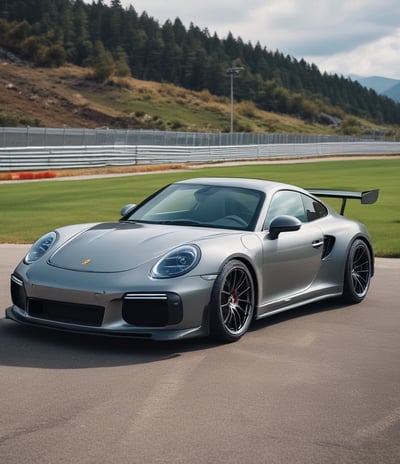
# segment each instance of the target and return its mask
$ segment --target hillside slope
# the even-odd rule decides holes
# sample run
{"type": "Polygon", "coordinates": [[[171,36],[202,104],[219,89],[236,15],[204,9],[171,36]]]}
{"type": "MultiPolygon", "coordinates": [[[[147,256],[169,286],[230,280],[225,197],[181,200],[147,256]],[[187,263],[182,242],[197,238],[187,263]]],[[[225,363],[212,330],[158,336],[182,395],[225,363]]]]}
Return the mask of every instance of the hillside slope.
{"type": "MultiPolygon", "coordinates": [[[[186,90],[171,84],[164,84],[130,78],[115,78],[104,84],[99,84],[90,79],[90,70],[70,65],[57,68],[36,68],[26,63],[3,59],[0,63],[0,126],[29,126],[90,128],[103,127],[126,129],[144,129],[190,131],[209,131],[228,132],[230,127],[230,101],[228,97],[214,97],[207,91],[198,92],[186,90]]],[[[332,134],[337,132],[339,128],[327,125],[306,123],[301,119],[259,110],[250,102],[235,103],[235,132],[271,132],[332,134]]],[[[377,129],[367,122],[359,120],[355,126],[355,130],[369,131],[377,129]]]]}
{"type": "Polygon", "coordinates": [[[24,124],[52,127],[85,127],[92,128],[100,126],[114,126],[118,121],[118,114],[109,108],[97,108],[93,105],[88,104],[85,98],[78,91],[73,88],[77,78],[77,71],[71,71],[70,76],[68,70],[59,69],[55,70],[34,68],[23,64],[18,64],[2,61],[0,65],[0,106],[2,113],[6,112],[12,120],[16,121],[18,125],[24,124]]]}

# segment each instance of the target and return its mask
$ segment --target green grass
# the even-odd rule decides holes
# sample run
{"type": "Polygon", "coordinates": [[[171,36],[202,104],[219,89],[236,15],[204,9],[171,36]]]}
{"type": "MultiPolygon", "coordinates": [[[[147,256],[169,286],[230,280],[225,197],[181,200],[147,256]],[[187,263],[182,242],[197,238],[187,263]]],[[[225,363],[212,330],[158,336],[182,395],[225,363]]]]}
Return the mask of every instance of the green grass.
{"type": "MultiPolygon", "coordinates": [[[[358,190],[380,189],[380,195],[377,203],[373,205],[362,205],[357,201],[347,201],[346,216],[360,221],[366,224],[370,231],[377,256],[400,257],[400,159],[394,158],[382,160],[348,160],[323,162],[210,167],[182,172],[171,171],[160,174],[137,175],[79,181],[71,180],[0,184],[0,243],[30,243],[45,232],[59,226],[75,223],[118,220],[120,208],[127,203],[137,203],[158,188],[166,184],[180,179],[204,176],[261,178],[286,182],[305,187],[320,187],[337,189],[358,190]]],[[[332,205],[337,207],[338,203],[333,200],[332,205]]]]}

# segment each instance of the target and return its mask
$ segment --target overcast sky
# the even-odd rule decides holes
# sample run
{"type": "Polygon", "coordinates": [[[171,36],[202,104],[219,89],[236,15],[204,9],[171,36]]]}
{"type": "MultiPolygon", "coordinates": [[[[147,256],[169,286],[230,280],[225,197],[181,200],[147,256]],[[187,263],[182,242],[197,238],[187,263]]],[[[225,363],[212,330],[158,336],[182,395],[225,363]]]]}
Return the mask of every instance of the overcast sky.
{"type": "Polygon", "coordinates": [[[363,76],[381,76],[400,79],[400,0],[121,0],[121,4],[125,7],[132,5],[139,15],[144,11],[162,25],[168,19],[173,20],[178,16],[187,28],[192,23],[202,29],[207,28],[212,35],[215,31],[222,40],[231,31],[235,38],[240,36],[244,42],[251,42],[254,46],[258,41],[270,51],[278,50],[284,54],[316,64],[321,72],[336,73],[345,75],[356,74],[363,76]]]}

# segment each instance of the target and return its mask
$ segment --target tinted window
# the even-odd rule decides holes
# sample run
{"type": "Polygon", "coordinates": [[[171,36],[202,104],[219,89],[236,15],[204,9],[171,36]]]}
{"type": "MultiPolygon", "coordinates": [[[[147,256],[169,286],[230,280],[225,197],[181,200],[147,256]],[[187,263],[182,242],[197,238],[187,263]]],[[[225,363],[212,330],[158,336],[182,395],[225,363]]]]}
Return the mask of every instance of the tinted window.
{"type": "Polygon", "coordinates": [[[304,207],[305,209],[307,220],[309,222],[319,219],[326,216],[327,214],[327,210],[326,208],[323,204],[316,200],[312,198],[305,195],[302,195],[304,207]]]}
{"type": "Polygon", "coordinates": [[[304,223],[316,220],[326,216],[328,212],[325,206],[318,201],[306,195],[304,195],[298,192],[290,191],[281,191],[276,193],[272,199],[264,225],[264,229],[268,229],[271,222],[276,216],[283,215],[289,215],[295,217],[304,223]]]}
{"type": "Polygon", "coordinates": [[[301,196],[303,196],[300,193],[292,191],[280,191],[275,193],[272,199],[267,215],[264,225],[264,229],[268,229],[271,222],[276,216],[284,215],[288,215],[293,216],[297,218],[303,222],[307,222],[307,220],[301,196]]]}

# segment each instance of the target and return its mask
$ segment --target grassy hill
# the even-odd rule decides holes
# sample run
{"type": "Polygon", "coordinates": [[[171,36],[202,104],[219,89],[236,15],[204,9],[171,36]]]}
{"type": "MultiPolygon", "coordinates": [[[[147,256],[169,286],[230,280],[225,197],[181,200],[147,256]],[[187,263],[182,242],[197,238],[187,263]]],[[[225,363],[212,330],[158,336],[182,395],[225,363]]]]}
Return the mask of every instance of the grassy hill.
{"type": "MultiPolygon", "coordinates": [[[[139,80],[132,78],[113,78],[104,84],[97,83],[90,78],[90,70],[70,65],[57,68],[37,68],[22,62],[15,62],[3,59],[0,63],[0,126],[12,126],[79,127],[94,128],[99,127],[188,131],[229,132],[230,124],[230,97],[215,97],[207,91],[197,92],[188,90],[172,85],[139,80]]],[[[235,132],[308,133],[329,134],[340,133],[357,133],[379,130],[394,132],[393,128],[377,127],[366,121],[352,117],[344,120],[340,129],[320,124],[311,124],[297,118],[258,110],[252,102],[245,101],[235,104],[235,132]]]]}

